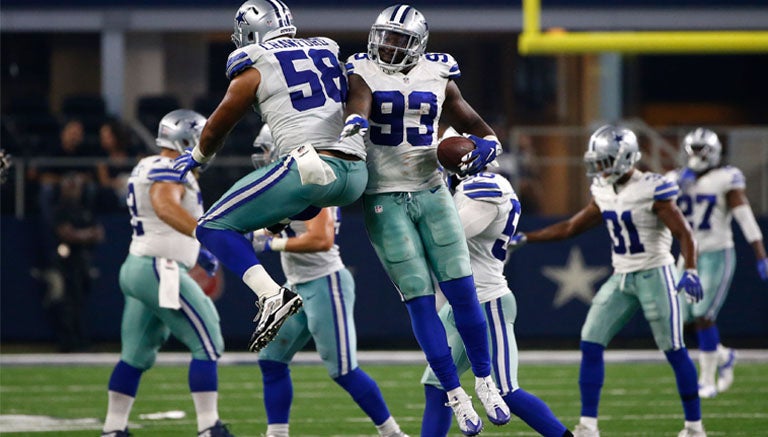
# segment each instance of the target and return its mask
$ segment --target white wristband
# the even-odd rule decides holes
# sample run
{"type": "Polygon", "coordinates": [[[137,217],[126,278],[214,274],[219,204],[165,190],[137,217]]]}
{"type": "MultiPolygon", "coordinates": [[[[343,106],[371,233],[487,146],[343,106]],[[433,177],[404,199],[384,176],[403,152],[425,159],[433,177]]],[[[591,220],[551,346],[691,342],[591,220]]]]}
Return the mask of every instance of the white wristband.
{"type": "Polygon", "coordinates": [[[213,157],[213,156],[208,157],[204,155],[201,151],[199,147],[199,144],[192,149],[192,150],[191,154],[193,159],[197,162],[201,164],[204,164],[210,161],[213,157]]]}
{"type": "Polygon", "coordinates": [[[732,213],[739,225],[747,242],[752,243],[763,239],[763,236],[752,211],[748,204],[742,204],[732,209],[732,213]]]}
{"type": "Polygon", "coordinates": [[[288,239],[289,238],[274,237],[269,243],[270,249],[273,251],[284,251],[286,247],[288,239]]]}

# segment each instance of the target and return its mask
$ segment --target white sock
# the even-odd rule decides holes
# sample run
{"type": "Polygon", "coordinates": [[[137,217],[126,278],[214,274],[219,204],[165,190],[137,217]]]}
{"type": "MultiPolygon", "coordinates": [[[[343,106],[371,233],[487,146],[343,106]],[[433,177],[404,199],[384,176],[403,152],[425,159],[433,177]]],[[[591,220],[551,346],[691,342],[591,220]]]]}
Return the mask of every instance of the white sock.
{"type": "Polygon", "coordinates": [[[274,281],[261,264],[256,264],[248,269],[243,275],[242,278],[245,283],[259,298],[272,296],[278,293],[281,287],[274,281]]]}
{"type": "Polygon", "coordinates": [[[215,391],[210,391],[206,392],[191,392],[195,407],[197,420],[198,432],[205,430],[215,425],[219,418],[217,407],[217,403],[218,393],[215,391]]]}
{"type": "Polygon", "coordinates": [[[120,393],[113,391],[108,391],[108,408],[103,429],[104,432],[119,431],[125,430],[127,426],[128,420],[135,398],[122,393],[120,393]]]}
{"type": "Polygon", "coordinates": [[[685,428],[696,431],[703,431],[703,427],[701,419],[697,421],[685,421],[685,428]]]}
{"type": "Polygon", "coordinates": [[[731,349],[726,347],[721,344],[718,344],[717,347],[718,365],[722,365],[726,363],[730,357],[730,353],[731,349]]]}
{"type": "Polygon", "coordinates": [[[462,393],[466,395],[466,393],[463,388],[460,386],[456,388],[446,392],[449,400],[453,399],[456,396],[462,393]]]}
{"type": "Polygon", "coordinates": [[[717,369],[718,355],[716,351],[706,352],[700,350],[699,359],[700,370],[699,381],[700,386],[711,386],[715,384],[715,374],[717,369]]]}
{"type": "Polygon", "coordinates": [[[380,436],[384,436],[391,435],[397,433],[401,431],[399,426],[396,422],[394,418],[391,416],[381,424],[376,426],[380,436]]]}
{"type": "Polygon", "coordinates": [[[268,424],[266,434],[267,437],[289,437],[289,424],[286,423],[282,424],[268,424]]]}
{"type": "Polygon", "coordinates": [[[597,430],[597,424],[598,420],[597,418],[582,416],[580,418],[580,424],[585,426],[586,427],[591,430],[597,430]]]}

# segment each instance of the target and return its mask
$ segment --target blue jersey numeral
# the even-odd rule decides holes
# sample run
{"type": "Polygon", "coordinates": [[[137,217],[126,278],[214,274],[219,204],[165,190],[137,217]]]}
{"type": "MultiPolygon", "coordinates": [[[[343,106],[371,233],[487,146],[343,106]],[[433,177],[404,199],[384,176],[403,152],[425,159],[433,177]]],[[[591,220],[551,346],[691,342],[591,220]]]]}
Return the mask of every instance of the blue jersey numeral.
{"type": "Polygon", "coordinates": [[[431,146],[434,129],[434,122],[437,115],[437,97],[434,93],[414,91],[409,94],[407,100],[407,110],[420,114],[419,122],[421,126],[404,128],[405,123],[404,118],[406,114],[406,97],[399,91],[374,91],[373,95],[372,112],[369,119],[374,123],[370,130],[370,138],[373,143],[384,146],[399,146],[405,139],[411,146],[431,146]],[[420,132],[424,126],[424,133],[420,132]]]}
{"type": "Polygon", "coordinates": [[[504,228],[501,237],[495,241],[492,250],[494,257],[502,261],[505,261],[507,254],[507,246],[511,237],[515,234],[516,228],[521,212],[521,206],[518,200],[512,199],[511,201],[512,205],[512,209],[509,214],[504,228]]]}
{"type": "Polygon", "coordinates": [[[144,235],[143,225],[141,221],[137,218],[139,217],[136,199],[134,185],[133,183],[129,183],[126,203],[129,209],[131,216],[130,222],[134,232],[134,235],[139,236],[144,235]]]}
{"type": "Polygon", "coordinates": [[[306,53],[302,50],[293,50],[274,53],[279,62],[288,87],[295,90],[290,92],[292,106],[299,112],[323,106],[326,102],[326,96],[336,102],[340,103],[346,100],[347,85],[345,77],[336,57],[333,53],[325,49],[311,49],[306,53]],[[311,59],[314,68],[297,70],[295,61],[307,60],[311,59]]]}
{"type": "Polygon", "coordinates": [[[704,204],[704,213],[701,218],[701,222],[697,225],[693,222],[694,210],[694,198],[686,193],[677,198],[677,204],[683,215],[687,218],[690,225],[693,229],[704,230],[711,230],[711,216],[717,201],[716,195],[710,194],[697,194],[695,197],[695,204],[697,205],[704,204]]]}
{"type": "Polygon", "coordinates": [[[629,254],[641,253],[645,251],[644,245],[640,241],[637,229],[632,219],[631,211],[624,211],[619,215],[616,211],[606,210],[601,213],[605,221],[610,222],[609,230],[614,244],[613,249],[615,253],[620,255],[628,253],[623,231],[626,230],[629,240],[629,254]]]}

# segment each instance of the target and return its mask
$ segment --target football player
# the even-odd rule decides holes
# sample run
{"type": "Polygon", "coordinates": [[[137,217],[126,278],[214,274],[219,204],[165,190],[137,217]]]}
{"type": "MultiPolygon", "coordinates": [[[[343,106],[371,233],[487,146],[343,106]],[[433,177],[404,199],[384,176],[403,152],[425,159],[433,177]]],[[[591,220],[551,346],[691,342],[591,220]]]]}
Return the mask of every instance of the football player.
{"type": "Polygon", "coordinates": [[[704,295],[702,301],[684,306],[684,323],[694,323],[699,345],[699,397],[709,398],[729,389],[733,382],[736,357],[735,350],[722,346],[716,322],[717,316],[727,297],[735,269],[736,259],[731,224],[732,218],[736,219],[746,239],[752,246],[757,262],[757,273],[763,281],[768,280],[768,262],[761,232],[745,194],[745,177],[737,167],[720,165],[722,148],[717,134],[709,129],[698,128],[685,135],[682,145],[687,158],[686,166],[673,172],[670,176],[676,179],[681,189],[677,204],[689,222],[699,246],[697,264],[699,268],[704,295]]]}
{"type": "MultiPolygon", "coordinates": [[[[572,435],[568,429],[557,419],[547,405],[537,397],[520,388],[517,380],[518,358],[514,327],[517,311],[515,297],[508,287],[504,272],[508,241],[515,232],[521,213],[521,206],[516,194],[509,182],[499,174],[482,172],[476,175],[461,179],[454,178],[449,179],[455,187],[453,199],[457,207],[468,245],[472,270],[476,281],[478,298],[483,308],[488,325],[495,380],[504,400],[512,412],[542,436],[551,437],[560,437],[572,435]]],[[[429,365],[422,379],[425,389],[426,400],[421,435],[425,437],[446,436],[450,428],[452,411],[447,405],[448,398],[429,365]]],[[[469,366],[461,338],[456,329],[453,311],[449,305],[444,305],[438,313],[446,329],[453,359],[460,374],[468,370],[469,366]]]]}
{"type": "Polygon", "coordinates": [[[241,178],[199,220],[196,237],[221,260],[224,265],[238,275],[257,296],[259,310],[255,320],[256,326],[248,348],[253,351],[260,350],[272,339],[286,318],[301,308],[301,298],[292,291],[277,284],[264,269],[244,234],[273,225],[287,218],[307,219],[317,214],[322,207],[349,204],[362,194],[367,178],[364,144],[359,137],[339,141],[338,134],[343,125],[343,103],[346,97],[347,87],[344,71],[338,59],[339,47],[335,41],[324,37],[294,38],[296,31],[289,8],[280,0],[248,0],[240,6],[235,16],[232,39],[237,48],[228,58],[226,72],[230,82],[226,95],[209,118],[196,147],[176,160],[175,168],[184,173],[211,160],[221,147],[226,136],[247,111],[254,107],[271,128],[278,160],[241,178]]]}
{"type": "Polygon", "coordinates": [[[212,302],[187,272],[197,263],[212,277],[218,268],[218,260],[193,237],[197,219],[203,212],[202,199],[195,172],[183,175],[173,168],[173,160],[198,142],[201,129],[207,121],[203,116],[191,110],[180,109],[168,113],[160,122],[156,143],[161,153],[141,159],[129,177],[127,202],[130,211],[133,234],[128,256],[120,269],[119,284],[125,299],[121,329],[121,357],[109,379],[108,406],[102,436],[128,437],[127,422],[143,372],[153,367],[159,350],[171,333],[188,347],[192,355],[189,371],[189,386],[195,406],[199,436],[227,437],[232,435],[219,419],[217,404],[217,362],[224,349],[217,310],[212,302]]]}
{"type": "Polygon", "coordinates": [[[414,334],[442,386],[446,389],[461,430],[465,435],[477,435],[484,427],[466,392],[462,389],[446,338],[446,334],[435,309],[435,290],[431,281],[434,274],[454,313],[456,325],[476,377],[475,388],[490,420],[499,425],[509,422],[510,414],[491,376],[486,320],[478,301],[462,226],[448,190],[442,180],[436,157],[438,123],[441,117],[460,132],[468,132],[477,148],[464,156],[461,171],[465,174],[475,174],[494,160],[500,145],[491,128],[463,98],[454,80],[460,76],[459,66],[451,54],[425,53],[429,32],[425,17],[412,6],[400,4],[384,9],[375,20],[368,37],[368,52],[352,55],[347,62],[349,92],[342,138],[365,136],[369,177],[363,200],[366,228],[379,259],[400,293],[409,313],[414,334]]]}
{"type": "MultiPolygon", "coordinates": [[[[312,340],[332,379],[351,395],[353,399],[372,420],[381,436],[392,437],[406,437],[391,414],[375,381],[358,366],[357,359],[356,331],[354,318],[355,285],[352,275],[343,263],[335,239],[341,224],[341,211],[336,206],[322,209],[316,217],[306,221],[294,221],[277,236],[264,230],[253,233],[253,246],[257,253],[279,252],[283,270],[287,279],[286,287],[294,290],[305,302],[297,314],[288,319],[273,341],[259,352],[259,363],[262,373],[265,407],[267,415],[266,437],[289,437],[289,417],[293,394],[289,365],[296,353],[312,340]]],[[[253,144],[259,151],[252,155],[252,161],[257,168],[269,163],[273,145],[269,127],[265,124],[253,144]]]]}
{"type": "Polygon", "coordinates": [[[592,134],[584,157],[588,177],[593,178],[591,189],[593,198],[583,209],[570,218],[539,230],[515,235],[510,242],[514,247],[525,243],[567,239],[605,222],[613,243],[612,263],[615,272],[600,288],[593,300],[582,328],[580,348],[582,353],[579,383],[582,403],[580,423],[575,428],[574,435],[585,437],[599,436],[597,423],[599,398],[604,379],[603,351],[615,335],[640,308],[650,326],[658,348],[663,351],[674,372],[686,422],[678,437],[704,436],[696,379],[696,370],[683,341],[680,291],[696,302],[702,299],[702,289],[696,268],[696,244],[689,226],[674,202],[679,190],[677,184],[657,174],[638,170],[634,167],[640,156],[637,138],[632,131],[623,127],[607,125],[599,128],[592,134]],[[678,282],[671,249],[672,237],[677,239],[685,259],[685,270],[678,282]]]}

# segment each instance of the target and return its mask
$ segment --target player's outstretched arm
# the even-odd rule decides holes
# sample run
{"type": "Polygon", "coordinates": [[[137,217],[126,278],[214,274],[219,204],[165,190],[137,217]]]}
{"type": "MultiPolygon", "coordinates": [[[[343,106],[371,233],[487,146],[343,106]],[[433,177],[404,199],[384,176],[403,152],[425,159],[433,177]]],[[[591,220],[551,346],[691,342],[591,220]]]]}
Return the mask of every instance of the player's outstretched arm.
{"type": "Polygon", "coordinates": [[[743,234],[752,247],[757,261],[757,266],[758,274],[763,281],[768,281],[768,260],[763,242],[763,237],[745,193],[743,189],[734,189],[726,192],[726,201],[743,234]]]}
{"type": "Polygon", "coordinates": [[[372,103],[372,92],[370,88],[363,78],[356,74],[350,74],[348,78],[348,89],[347,100],[345,108],[345,124],[339,138],[341,139],[353,136],[357,134],[364,136],[369,126],[368,121],[372,103]]]}
{"type": "Polygon", "coordinates": [[[264,233],[258,234],[254,233],[253,244],[255,251],[260,252],[283,251],[297,253],[307,253],[322,252],[330,250],[333,246],[335,239],[335,225],[330,208],[323,208],[317,216],[305,222],[306,232],[294,237],[287,238],[270,235],[264,233]]]}
{"type": "Polygon", "coordinates": [[[524,233],[527,242],[548,241],[552,241],[566,239],[584,232],[602,223],[602,214],[594,199],[588,205],[568,219],[535,231],[524,233]]]}
{"type": "Polygon", "coordinates": [[[674,238],[677,239],[680,245],[681,254],[685,260],[685,269],[696,269],[697,249],[696,243],[690,226],[675,203],[671,200],[664,200],[662,201],[655,201],[653,205],[653,210],[662,221],[670,230],[674,238]]]}

